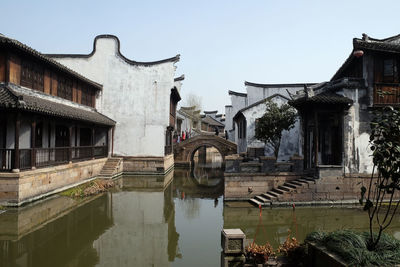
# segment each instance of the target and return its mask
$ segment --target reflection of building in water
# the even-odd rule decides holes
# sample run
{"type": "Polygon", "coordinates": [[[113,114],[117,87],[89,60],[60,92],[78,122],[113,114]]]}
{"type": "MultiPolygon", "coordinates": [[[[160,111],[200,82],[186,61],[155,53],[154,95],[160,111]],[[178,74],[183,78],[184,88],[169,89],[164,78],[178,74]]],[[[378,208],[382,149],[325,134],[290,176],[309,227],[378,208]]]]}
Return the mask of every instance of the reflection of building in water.
{"type": "Polygon", "coordinates": [[[179,234],[176,232],[175,221],[175,211],[172,196],[172,185],[164,189],[164,181],[159,181],[155,180],[151,177],[122,177],[123,191],[119,192],[113,194],[113,215],[115,226],[110,229],[92,244],[99,254],[99,266],[133,266],[132,263],[136,266],[169,266],[169,262],[173,261],[177,255],[179,234]]]}
{"type": "Polygon", "coordinates": [[[112,198],[108,194],[104,194],[97,197],[89,199],[85,201],[75,201],[66,197],[61,197],[52,199],[16,210],[10,210],[0,215],[0,266],[22,266],[26,267],[35,266],[45,267],[62,266],[76,267],[74,266],[94,266],[98,261],[98,256],[95,249],[91,246],[94,241],[111,226],[113,222],[112,218],[111,205],[112,198]]]}
{"type": "Polygon", "coordinates": [[[173,189],[174,197],[183,198],[209,198],[214,199],[222,196],[224,183],[223,182],[223,173],[221,169],[209,169],[209,182],[207,185],[201,184],[199,182],[194,176],[195,167],[192,171],[188,169],[175,169],[175,173],[173,183],[173,189]],[[216,174],[210,174],[212,170],[212,172],[216,174]]]}

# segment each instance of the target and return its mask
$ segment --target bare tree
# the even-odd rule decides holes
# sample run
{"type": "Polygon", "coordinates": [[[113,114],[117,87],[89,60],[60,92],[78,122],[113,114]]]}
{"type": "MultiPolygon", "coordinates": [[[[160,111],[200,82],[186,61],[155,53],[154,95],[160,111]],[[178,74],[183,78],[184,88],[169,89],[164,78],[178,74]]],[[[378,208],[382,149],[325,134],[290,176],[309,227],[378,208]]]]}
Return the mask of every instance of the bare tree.
{"type": "Polygon", "coordinates": [[[202,108],[202,98],[199,96],[195,94],[191,93],[189,93],[186,97],[183,102],[185,107],[190,107],[194,106],[195,108],[195,110],[201,110],[202,108]]]}

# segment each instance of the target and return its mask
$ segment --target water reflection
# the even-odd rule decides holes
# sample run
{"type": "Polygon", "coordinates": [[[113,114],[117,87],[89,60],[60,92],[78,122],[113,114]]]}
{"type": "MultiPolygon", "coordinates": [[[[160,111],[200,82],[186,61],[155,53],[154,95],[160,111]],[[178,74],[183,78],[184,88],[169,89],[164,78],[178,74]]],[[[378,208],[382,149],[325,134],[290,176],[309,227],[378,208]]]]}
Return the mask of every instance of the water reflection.
{"type": "MultiPolygon", "coordinates": [[[[218,232],[222,224],[222,207],[215,208],[215,199],[221,198],[222,190],[220,181],[216,186],[198,184],[189,169],[180,171],[172,172],[165,176],[125,176],[116,181],[116,186],[111,192],[83,200],[76,200],[66,197],[56,197],[19,209],[9,210],[0,215],[0,266],[169,266],[187,266],[190,261],[194,267],[197,262],[201,262],[200,258],[192,257],[193,250],[188,250],[190,243],[197,239],[199,234],[207,238],[198,244],[201,248],[211,240],[214,245],[212,250],[205,250],[207,254],[219,252],[219,241],[212,238],[219,238],[218,232]],[[195,225],[206,218],[208,222],[195,225]],[[214,229],[216,220],[220,226],[214,229]],[[195,233],[195,238],[190,234],[195,233]]],[[[218,259],[211,257],[211,266],[218,259]]]]}
{"type": "MultiPolygon", "coordinates": [[[[356,209],[319,207],[320,208],[296,208],[295,212],[289,208],[264,209],[261,217],[258,209],[250,206],[246,203],[223,203],[223,176],[214,169],[210,170],[200,164],[195,167],[197,174],[207,174],[208,183],[199,181],[191,170],[176,170],[165,176],[125,176],[116,181],[117,185],[113,190],[105,194],[79,201],[64,197],[56,197],[18,209],[8,210],[0,215],[0,266],[19,266],[23,267],[40,266],[66,266],[70,267],[87,266],[218,266],[220,261],[220,232],[222,228],[241,228],[251,240],[255,238],[258,243],[269,241],[275,247],[286,238],[288,229],[301,240],[310,232],[317,229],[330,230],[345,228],[364,230],[368,228],[368,221],[365,213],[356,209]]],[[[389,231],[400,238],[400,217],[396,216],[389,231]]]]}
{"type": "MultiPolygon", "coordinates": [[[[235,204],[225,205],[223,212],[224,222],[224,228],[241,228],[245,233],[249,241],[255,240],[258,243],[270,242],[275,248],[285,240],[290,229],[292,236],[297,237],[298,240],[303,241],[306,235],[315,230],[331,231],[341,229],[353,229],[359,231],[365,231],[369,229],[369,222],[366,213],[357,207],[343,207],[339,208],[321,207],[299,207],[294,210],[290,208],[283,208],[263,209],[261,217],[259,210],[253,207],[235,207],[235,204]]],[[[388,232],[398,236],[400,232],[400,215],[394,218],[390,228],[388,228],[388,232]]]]}
{"type": "Polygon", "coordinates": [[[96,240],[94,241],[93,246],[96,250],[99,256],[98,266],[132,266],[133,263],[138,266],[169,266],[169,262],[174,261],[177,254],[179,235],[176,230],[175,225],[175,211],[172,196],[172,186],[168,177],[145,177],[125,176],[120,181],[120,187],[112,193],[113,201],[112,205],[114,224],[111,228],[96,240]],[[163,184],[169,184],[166,188],[163,184]]]}
{"type": "Polygon", "coordinates": [[[111,199],[108,193],[100,196],[79,202],[74,201],[69,198],[63,197],[56,198],[34,205],[17,210],[10,210],[0,215],[0,247],[1,251],[0,258],[0,266],[94,266],[99,260],[97,252],[92,245],[93,241],[103,234],[113,223],[111,207],[111,199]]]}

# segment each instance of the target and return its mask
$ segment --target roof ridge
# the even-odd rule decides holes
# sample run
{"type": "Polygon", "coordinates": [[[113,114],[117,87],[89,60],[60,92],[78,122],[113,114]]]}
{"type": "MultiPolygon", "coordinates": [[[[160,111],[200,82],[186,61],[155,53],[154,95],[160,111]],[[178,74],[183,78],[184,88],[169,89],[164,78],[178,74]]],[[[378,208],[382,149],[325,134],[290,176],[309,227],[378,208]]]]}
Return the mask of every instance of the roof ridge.
{"type": "Polygon", "coordinates": [[[177,54],[176,56],[156,61],[142,62],[129,59],[122,54],[120,50],[120,41],[118,37],[114,35],[110,34],[102,34],[96,36],[93,42],[93,51],[88,54],[46,54],[46,56],[53,58],[61,58],[65,57],[80,58],[78,57],[88,58],[94,55],[96,51],[96,43],[98,39],[105,38],[112,38],[116,40],[117,42],[117,54],[127,63],[131,65],[138,65],[149,66],[163,63],[168,62],[178,62],[180,59],[180,54],[177,54]]]}
{"type": "Polygon", "coordinates": [[[306,85],[309,86],[316,84],[317,83],[275,83],[277,84],[272,83],[268,84],[256,83],[246,81],[244,82],[245,86],[250,86],[266,88],[271,87],[297,87],[306,85]]]}

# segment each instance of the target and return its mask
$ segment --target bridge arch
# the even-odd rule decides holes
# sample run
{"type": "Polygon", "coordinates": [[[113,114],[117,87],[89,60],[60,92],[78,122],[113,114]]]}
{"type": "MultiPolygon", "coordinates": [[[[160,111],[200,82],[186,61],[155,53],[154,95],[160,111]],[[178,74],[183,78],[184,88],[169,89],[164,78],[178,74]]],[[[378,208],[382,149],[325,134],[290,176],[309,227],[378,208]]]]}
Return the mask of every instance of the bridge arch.
{"type": "Polygon", "coordinates": [[[190,165],[195,152],[202,146],[208,146],[215,147],[221,155],[223,161],[227,155],[235,154],[237,152],[237,148],[236,144],[232,142],[218,136],[214,135],[200,135],[193,137],[182,142],[174,146],[174,159],[176,163],[188,164],[190,165]]]}
{"type": "Polygon", "coordinates": [[[186,160],[192,162],[195,154],[200,148],[205,146],[208,147],[214,147],[218,151],[224,161],[225,156],[222,154],[224,153],[219,150],[221,149],[217,147],[210,143],[206,143],[206,141],[204,144],[200,144],[196,146],[187,153],[187,156],[190,157],[186,160]]]}

